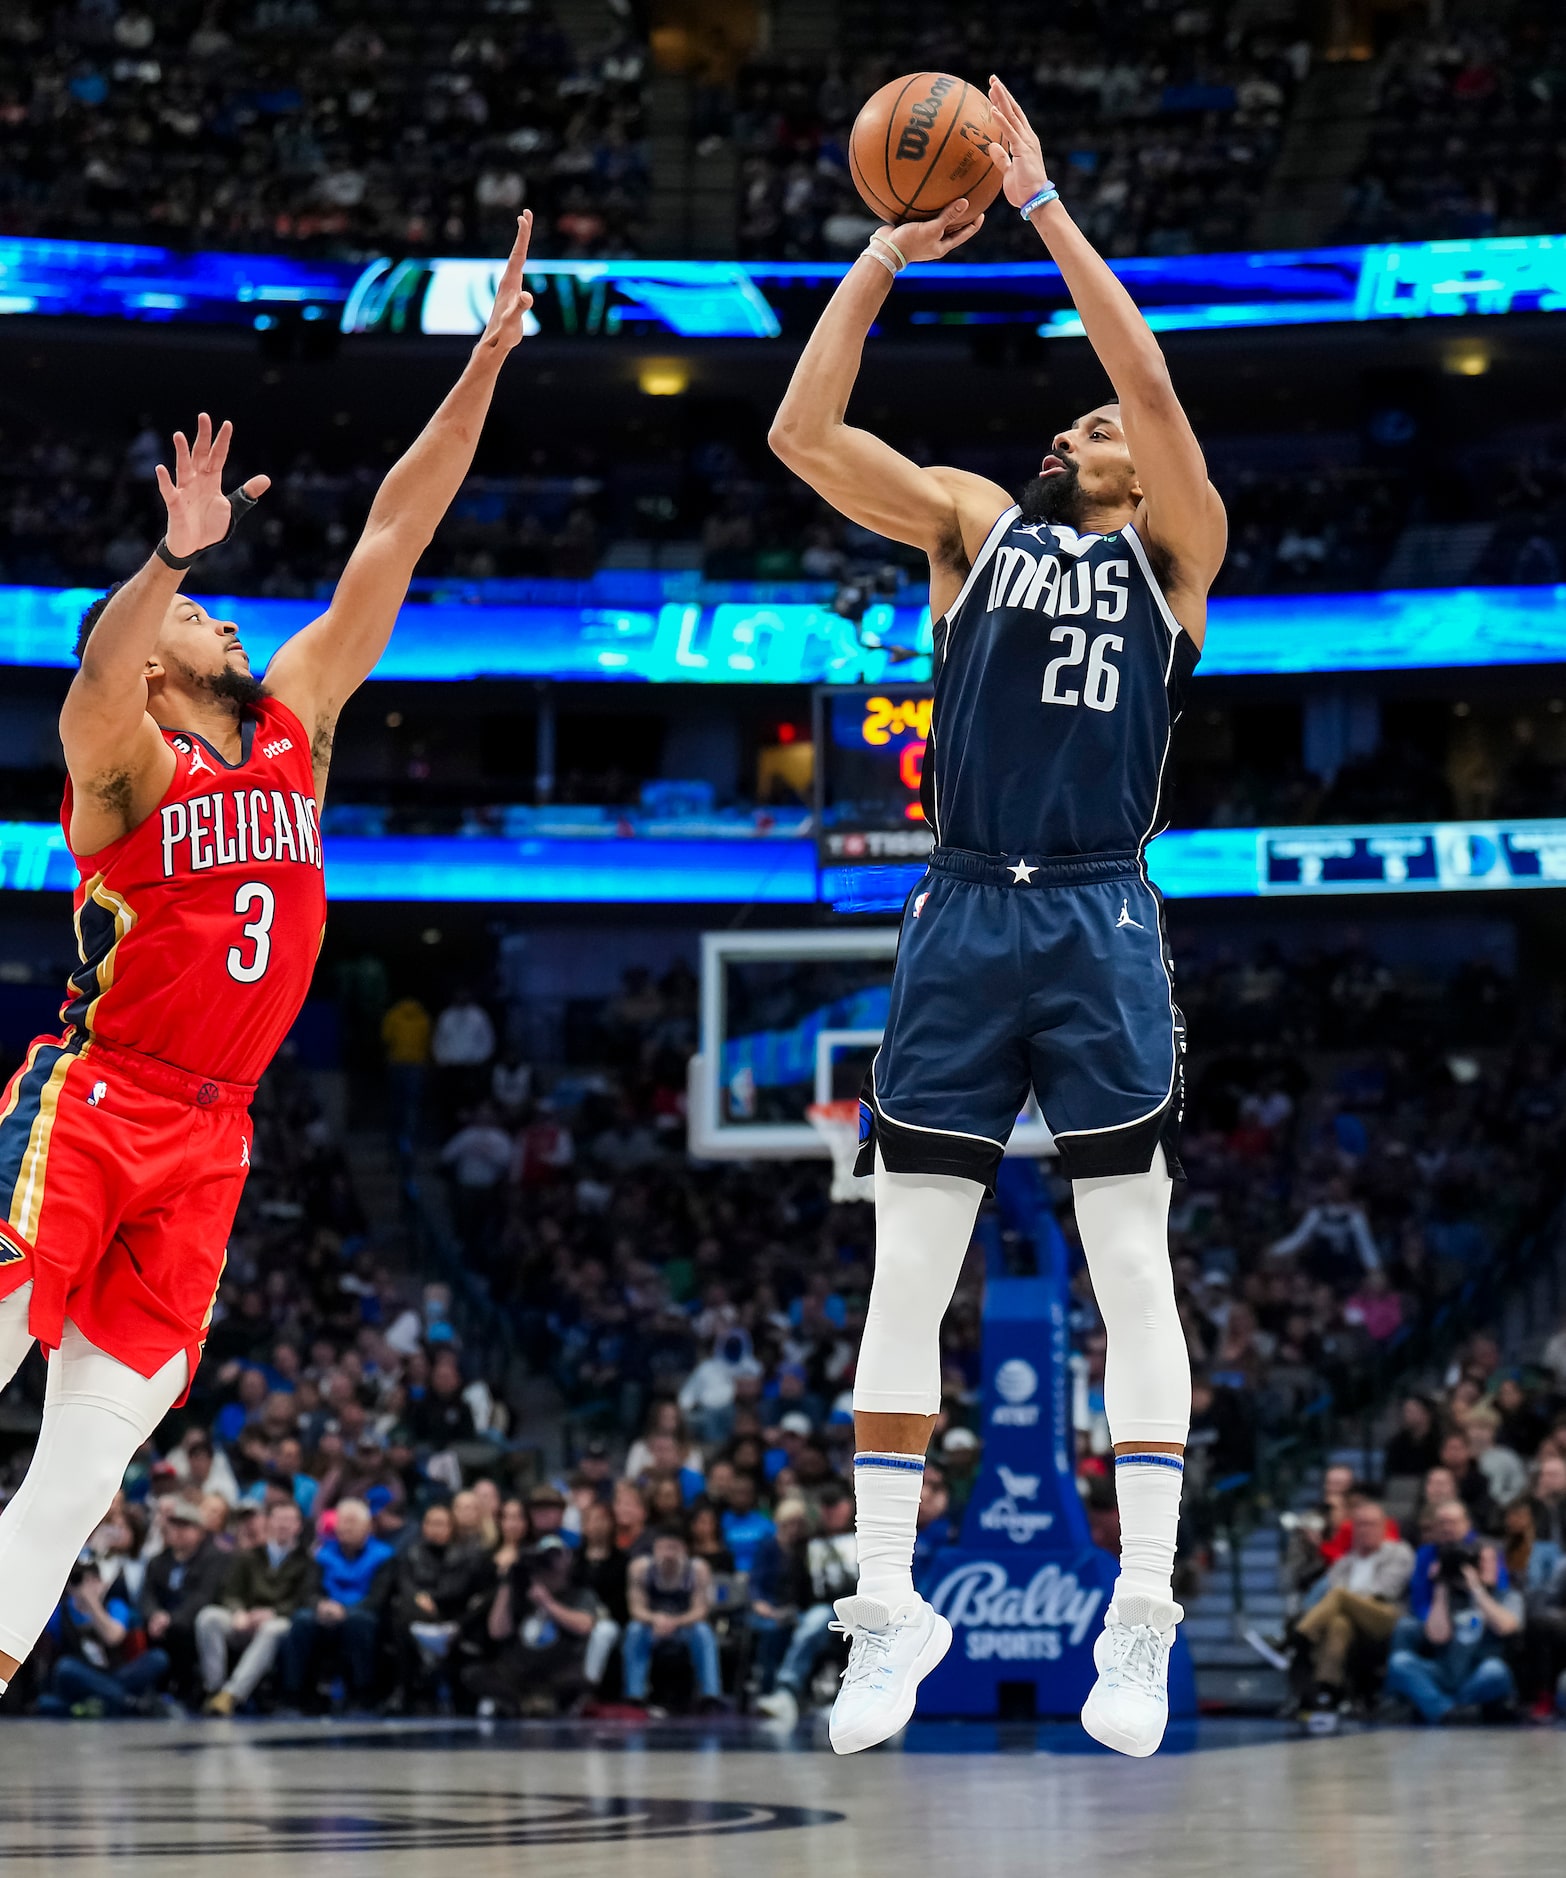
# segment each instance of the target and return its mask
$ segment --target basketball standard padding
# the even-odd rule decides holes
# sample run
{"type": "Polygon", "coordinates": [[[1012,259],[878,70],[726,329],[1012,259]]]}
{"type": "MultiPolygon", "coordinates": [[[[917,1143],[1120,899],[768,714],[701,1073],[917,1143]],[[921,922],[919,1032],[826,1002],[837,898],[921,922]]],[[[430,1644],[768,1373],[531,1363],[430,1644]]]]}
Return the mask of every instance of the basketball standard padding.
{"type": "Polygon", "coordinates": [[[923,72],[899,78],[882,87],[865,103],[852,128],[849,145],[850,172],[856,188],[872,212],[888,223],[932,219],[955,200],[966,196],[975,214],[987,208],[1000,190],[1002,176],[988,156],[987,145],[997,134],[986,93],[951,74],[923,72]]]}

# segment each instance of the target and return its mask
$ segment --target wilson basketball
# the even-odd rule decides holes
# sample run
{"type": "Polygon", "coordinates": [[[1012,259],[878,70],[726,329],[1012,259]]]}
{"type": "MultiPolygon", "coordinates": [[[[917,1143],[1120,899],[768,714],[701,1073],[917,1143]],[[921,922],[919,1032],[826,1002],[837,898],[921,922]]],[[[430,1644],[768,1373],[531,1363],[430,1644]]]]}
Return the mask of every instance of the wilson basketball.
{"type": "Polygon", "coordinates": [[[995,134],[987,93],[950,74],[921,72],[891,81],[867,100],[854,123],[849,142],[850,173],[856,188],[871,211],[887,223],[932,219],[953,201],[966,196],[975,214],[987,208],[1000,189],[1002,175],[989,158],[987,146],[995,134]]]}

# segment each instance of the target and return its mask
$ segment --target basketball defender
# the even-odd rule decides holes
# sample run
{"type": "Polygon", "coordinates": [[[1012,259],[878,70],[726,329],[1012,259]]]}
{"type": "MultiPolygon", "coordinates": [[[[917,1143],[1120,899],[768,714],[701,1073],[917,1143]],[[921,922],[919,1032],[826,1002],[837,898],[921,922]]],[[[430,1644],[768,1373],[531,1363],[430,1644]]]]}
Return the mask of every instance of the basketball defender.
{"type": "Polygon", "coordinates": [[[989,146],[1012,211],[1026,215],[1060,269],[1116,398],[1062,429],[1017,501],[988,479],[953,468],[920,468],[844,418],[867,334],[903,264],[935,259],[969,240],[982,222],[959,200],[936,220],[880,230],[835,293],[803,355],[770,434],[774,451],[846,517],[929,554],[936,679],[923,788],[936,847],[905,912],[887,1028],[862,1101],[860,1172],[874,1172],[878,1256],[854,1391],[860,1587],[836,1608],[852,1650],[830,1725],[833,1747],[846,1754],[881,1742],[910,1719],[919,1682],[950,1647],[950,1625],[914,1592],[910,1568],[925,1451],[940,1399],[939,1330],[984,1196],[1031,1083],[1073,1186],[1077,1222],[1109,1341],[1105,1401],[1114,1445],[1122,1537],[1121,1572],[1094,1655],[1100,1675],[1082,1713],[1088,1732],[1126,1755],[1152,1754],[1166,1728],[1168,1650],[1182,1614],[1171,1589],[1191,1382],[1167,1249],[1167,1216],[1182,1105],[1183,1022],[1174,1002],[1159,897],[1144,867],[1180,692],[1200,656],[1208,590],[1225,553],[1225,516],[1155,339],[1126,291],[1074,224],[1046,176],[1038,140],[1011,94],[995,79],[989,95],[1006,142],[989,146]]]}
{"type": "Polygon", "coordinates": [[[71,977],[60,1035],[36,1039],[0,1102],[0,1389],[37,1339],[50,1354],[42,1431],[25,1481],[0,1518],[0,1692],[39,1638],[81,1547],[105,1511],[133,1453],[187,1391],[198,1362],[250,1158],[249,1097],[304,1002],[322,937],[326,905],[318,815],[339,711],[381,658],[416,564],[469,469],[502,363],[522,336],[530,216],[523,216],[487,326],[458,382],[407,454],[389,471],[326,612],[278,650],[263,682],[252,675],[237,629],[180,592],[186,571],[269,487],[263,475],[225,496],[221,479],[232,431],[201,416],[193,444],[176,435],[174,473],[157,468],[168,532],[145,567],[86,613],[59,727],[69,772],[61,821],[81,875],[74,905],[80,964],[71,977]]]}

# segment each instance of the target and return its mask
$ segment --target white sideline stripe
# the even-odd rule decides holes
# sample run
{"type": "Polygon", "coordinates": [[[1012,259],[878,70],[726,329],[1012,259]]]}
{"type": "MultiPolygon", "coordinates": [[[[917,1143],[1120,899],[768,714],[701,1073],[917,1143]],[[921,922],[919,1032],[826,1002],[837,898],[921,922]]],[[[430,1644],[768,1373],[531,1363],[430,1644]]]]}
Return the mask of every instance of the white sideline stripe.
{"type": "Polygon", "coordinates": [[[941,622],[950,628],[954,617],[966,600],[1000,540],[1020,512],[1020,505],[1014,504],[997,519],[973,563],[957,597],[941,616],[941,622]]]}
{"type": "Polygon", "coordinates": [[[1170,631],[1176,635],[1185,630],[1174,614],[1163,591],[1154,574],[1145,548],[1133,524],[1127,523],[1123,532],[1129,543],[1151,590],[1166,624],[1170,631]]]}

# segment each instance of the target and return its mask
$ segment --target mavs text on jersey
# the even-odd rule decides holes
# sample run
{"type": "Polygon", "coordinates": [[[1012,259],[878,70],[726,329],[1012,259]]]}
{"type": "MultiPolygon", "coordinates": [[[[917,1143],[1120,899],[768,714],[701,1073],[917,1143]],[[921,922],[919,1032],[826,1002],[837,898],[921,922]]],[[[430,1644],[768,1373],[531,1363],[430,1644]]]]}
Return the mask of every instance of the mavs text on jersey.
{"type": "Polygon", "coordinates": [[[1130,524],[1112,534],[1081,534],[1059,523],[1025,521],[1015,505],[997,519],[953,605],[934,626],[935,700],[924,768],[924,805],[937,845],[905,912],[886,1032],[863,1093],[861,1172],[872,1172],[876,1148],[891,1171],[951,1174],[992,1183],[1010,1131],[1032,1088],[1071,1179],[1146,1172],[1160,1143],[1173,1172],[1182,1101],[1183,1020],[1175,1003],[1160,897],[1146,875],[1144,847],[1156,830],[1172,728],[1200,651],[1172,614],[1143,542],[1130,524]]]}

